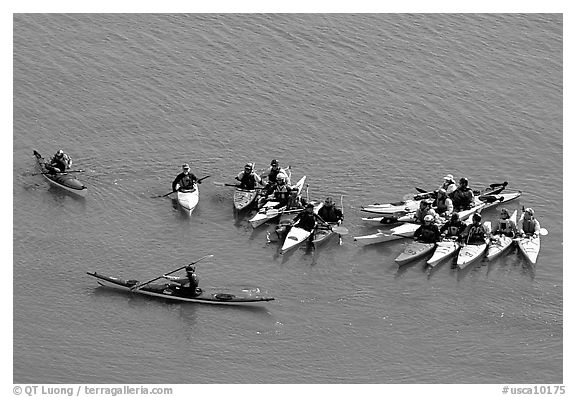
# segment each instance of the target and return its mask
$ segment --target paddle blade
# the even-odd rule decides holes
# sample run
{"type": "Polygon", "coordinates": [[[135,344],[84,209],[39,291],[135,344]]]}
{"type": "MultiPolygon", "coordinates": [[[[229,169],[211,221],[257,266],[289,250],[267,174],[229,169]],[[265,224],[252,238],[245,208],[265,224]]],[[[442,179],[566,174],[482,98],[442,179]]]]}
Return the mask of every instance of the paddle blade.
{"type": "Polygon", "coordinates": [[[345,235],[349,234],[349,230],[345,227],[341,226],[335,226],[331,229],[336,233],[337,233],[341,235],[345,235]]]}
{"type": "Polygon", "coordinates": [[[540,230],[540,234],[541,236],[545,236],[548,235],[549,232],[548,231],[546,228],[541,228],[540,230]]]}

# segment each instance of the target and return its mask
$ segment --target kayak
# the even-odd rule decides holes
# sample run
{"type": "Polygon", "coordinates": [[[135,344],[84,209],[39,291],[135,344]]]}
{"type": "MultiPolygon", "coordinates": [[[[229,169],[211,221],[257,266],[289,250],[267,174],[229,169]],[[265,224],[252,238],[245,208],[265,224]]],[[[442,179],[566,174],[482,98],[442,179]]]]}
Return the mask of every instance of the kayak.
{"type": "Polygon", "coordinates": [[[540,250],[540,235],[534,235],[529,237],[525,237],[518,240],[518,245],[520,250],[525,257],[529,260],[531,264],[535,265],[537,260],[538,255],[540,250]]]}
{"type": "MultiPolygon", "coordinates": [[[[312,242],[314,245],[318,245],[326,241],[332,236],[336,235],[338,233],[334,232],[331,228],[327,228],[323,226],[321,227],[317,227],[314,231],[312,242]]],[[[339,226],[338,223],[328,223],[332,226],[339,226]]]]}
{"type": "Polygon", "coordinates": [[[250,206],[255,200],[258,194],[258,190],[250,189],[236,188],[234,193],[233,200],[234,205],[235,209],[239,211],[244,209],[250,206]]]}
{"type": "Polygon", "coordinates": [[[374,217],[362,217],[361,220],[369,224],[377,225],[378,224],[387,224],[400,223],[399,218],[390,216],[391,217],[385,216],[378,216],[374,217]]]}
{"type": "Polygon", "coordinates": [[[426,243],[415,241],[407,245],[403,251],[395,260],[398,265],[401,266],[426,255],[434,250],[435,243],[426,243]]]}
{"type": "Polygon", "coordinates": [[[400,217],[417,210],[419,206],[420,200],[406,200],[392,203],[384,204],[374,204],[363,206],[361,207],[361,211],[371,213],[379,214],[385,217],[394,218],[400,217]]]}
{"type": "Polygon", "coordinates": [[[197,205],[199,201],[199,190],[197,185],[192,189],[181,189],[177,191],[177,200],[181,207],[189,213],[190,215],[197,205]]]}
{"type": "Polygon", "coordinates": [[[404,237],[400,235],[396,235],[380,230],[377,231],[379,232],[368,235],[358,236],[354,237],[354,241],[355,241],[362,245],[367,245],[396,240],[404,238],[404,237]]]}
{"type": "Polygon", "coordinates": [[[516,192],[510,193],[496,194],[479,197],[480,200],[486,203],[483,210],[489,209],[501,204],[508,202],[521,196],[523,191],[518,191],[516,192]]]}
{"type": "MultiPolygon", "coordinates": [[[[268,297],[262,294],[259,288],[242,288],[236,291],[232,291],[229,289],[205,288],[200,288],[201,292],[198,295],[190,296],[184,293],[182,288],[178,284],[170,283],[168,280],[164,283],[149,284],[134,290],[132,292],[140,294],[158,297],[165,299],[187,302],[228,305],[234,305],[259,302],[264,302],[274,300],[274,297],[268,297]]],[[[132,287],[138,284],[138,280],[125,280],[120,278],[103,275],[95,272],[91,273],[86,273],[96,278],[99,285],[127,291],[132,287]]]]}
{"type": "Polygon", "coordinates": [[[34,155],[41,170],[44,177],[51,185],[56,186],[81,196],[85,196],[87,192],[87,187],[73,175],[67,172],[52,174],[49,173],[49,169],[47,167],[48,164],[36,150],[34,150],[34,155]]]}
{"type": "Polygon", "coordinates": [[[459,248],[460,248],[460,244],[456,241],[451,239],[445,239],[440,241],[436,244],[436,248],[431,258],[426,262],[430,267],[434,267],[444,260],[449,258],[456,254],[459,248]]]}
{"type": "MultiPolygon", "coordinates": [[[[290,227],[284,241],[281,251],[283,253],[299,245],[308,239],[312,233],[312,231],[308,231],[297,226],[297,225],[290,227]]],[[[318,213],[319,209],[323,206],[324,202],[320,201],[321,202],[312,202],[314,205],[314,213],[318,213]]]]}
{"type": "Polygon", "coordinates": [[[487,248],[487,242],[478,245],[472,244],[466,244],[462,245],[460,250],[458,254],[457,262],[457,266],[462,269],[481,258],[487,248]]]}
{"type": "MultiPolygon", "coordinates": [[[[492,260],[502,254],[506,251],[511,247],[513,242],[513,239],[514,238],[499,234],[491,237],[486,257],[487,257],[487,260],[492,260]]],[[[511,218],[515,224],[516,223],[517,213],[516,209],[511,216],[511,218]]]]}
{"type": "MultiPolygon", "coordinates": [[[[261,225],[283,213],[286,207],[277,208],[273,208],[279,204],[279,203],[275,201],[267,201],[263,206],[249,221],[253,228],[256,228],[261,225]]],[[[303,176],[297,183],[295,186],[298,191],[298,195],[300,195],[302,191],[306,177],[307,176],[303,176]]],[[[298,212],[302,210],[290,210],[293,212],[298,212]]]]}

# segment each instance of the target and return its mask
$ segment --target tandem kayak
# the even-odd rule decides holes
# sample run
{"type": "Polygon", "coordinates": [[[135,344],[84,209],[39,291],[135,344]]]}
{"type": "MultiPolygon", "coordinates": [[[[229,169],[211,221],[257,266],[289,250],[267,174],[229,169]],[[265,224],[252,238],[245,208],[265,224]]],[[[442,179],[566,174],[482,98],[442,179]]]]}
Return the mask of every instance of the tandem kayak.
{"type": "MultiPolygon", "coordinates": [[[[486,257],[487,257],[487,260],[492,260],[507,251],[512,245],[513,241],[514,241],[512,237],[507,236],[499,234],[500,235],[493,235],[490,240],[486,257]]],[[[516,223],[517,213],[516,209],[511,216],[511,218],[515,224],[516,223]]]]}
{"type": "Polygon", "coordinates": [[[199,190],[196,184],[193,189],[181,189],[177,191],[177,200],[181,207],[189,213],[190,215],[197,205],[199,201],[199,190]]]}
{"type": "MultiPolygon", "coordinates": [[[[249,221],[252,227],[256,228],[270,220],[275,218],[284,212],[285,207],[277,208],[273,208],[280,203],[273,201],[267,201],[263,206],[249,221]]],[[[307,176],[303,176],[296,184],[295,187],[298,192],[300,196],[307,176]]]]}
{"type": "Polygon", "coordinates": [[[531,264],[535,265],[537,260],[538,255],[540,250],[540,235],[534,235],[522,238],[518,240],[518,246],[523,255],[528,259],[531,264]]]}
{"type": "MultiPolygon", "coordinates": [[[[274,300],[274,298],[263,295],[259,288],[241,288],[235,292],[228,289],[206,288],[200,288],[201,292],[198,295],[190,296],[182,292],[183,290],[178,284],[167,282],[164,283],[149,284],[137,289],[133,290],[134,293],[158,297],[160,298],[184,302],[229,305],[238,305],[250,303],[265,302],[274,300]]],[[[120,278],[104,275],[94,272],[92,273],[88,272],[87,274],[96,278],[99,285],[127,291],[132,287],[138,284],[138,280],[125,280],[120,278]]]]}
{"type": "Polygon", "coordinates": [[[415,241],[409,244],[405,247],[403,251],[395,260],[398,265],[401,266],[426,255],[434,250],[435,243],[426,243],[415,241]]]}
{"type": "Polygon", "coordinates": [[[64,172],[50,173],[50,170],[47,166],[48,164],[42,156],[34,149],[34,155],[41,170],[42,174],[45,178],[51,185],[56,186],[81,196],[85,196],[87,192],[87,187],[80,181],[76,177],[72,175],[68,172],[64,172]]]}
{"type": "Polygon", "coordinates": [[[451,257],[457,253],[460,246],[458,242],[452,239],[445,239],[436,243],[436,248],[431,258],[427,262],[427,266],[434,267],[441,262],[451,257]]]}
{"type": "Polygon", "coordinates": [[[258,195],[258,190],[252,189],[245,189],[237,187],[234,192],[233,201],[235,209],[239,211],[245,209],[251,205],[255,200],[258,195]]]}

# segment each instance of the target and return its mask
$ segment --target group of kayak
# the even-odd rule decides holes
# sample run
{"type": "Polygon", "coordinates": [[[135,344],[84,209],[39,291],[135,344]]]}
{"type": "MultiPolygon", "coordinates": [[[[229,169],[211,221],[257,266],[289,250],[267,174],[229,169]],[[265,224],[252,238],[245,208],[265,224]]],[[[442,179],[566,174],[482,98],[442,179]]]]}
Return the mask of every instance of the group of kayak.
{"type": "Polygon", "coordinates": [[[456,266],[461,269],[485,257],[490,261],[506,252],[516,243],[522,253],[531,264],[535,264],[540,250],[540,236],[547,235],[547,229],[541,228],[532,208],[525,209],[517,222],[518,211],[509,212],[506,208],[502,208],[501,215],[493,231],[490,220],[482,223],[481,212],[520,197],[521,192],[503,193],[508,182],[492,184],[482,192],[469,189],[467,178],[462,178],[457,189],[451,175],[447,175],[443,185],[438,190],[427,192],[423,189],[410,200],[387,204],[374,204],[362,207],[361,211],[380,215],[361,218],[366,222],[373,224],[400,224],[387,231],[380,230],[376,233],[353,238],[361,244],[371,244],[411,237],[415,240],[408,244],[395,260],[399,266],[429,256],[426,266],[434,267],[445,260],[456,256],[456,266]]]}
{"type": "MultiPolygon", "coordinates": [[[[409,199],[387,204],[374,204],[363,206],[360,210],[372,215],[361,219],[370,224],[392,226],[386,231],[380,229],[375,233],[353,238],[359,244],[371,244],[405,238],[414,238],[396,258],[396,263],[400,266],[430,255],[425,264],[432,267],[453,256],[457,256],[457,267],[463,268],[485,256],[490,260],[504,253],[515,243],[530,262],[535,264],[540,248],[540,236],[547,235],[547,230],[540,227],[531,208],[526,209],[517,222],[518,210],[511,213],[502,208],[501,217],[493,232],[490,221],[481,223],[481,212],[520,197],[521,192],[502,193],[508,182],[492,184],[483,191],[474,191],[468,187],[468,180],[463,177],[457,187],[451,174],[447,175],[442,186],[436,190],[428,191],[421,189],[409,199]]],[[[312,201],[302,196],[307,176],[302,176],[295,184],[291,183],[291,168],[282,168],[277,160],[272,160],[267,174],[261,177],[254,169],[254,163],[247,163],[242,171],[234,179],[238,182],[233,184],[213,182],[217,185],[234,187],[233,204],[237,212],[255,208],[249,219],[251,226],[256,228],[273,220],[277,222],[273,233],[268,232],[267,238],[282,242],[281,254],[306,242],[316,246],[334,235],[341,237],[349,232],[343,225],[342,198],[338,209],[331,197],[320,201],[312,201]]],[[[206,290],[182,287],[173,283],[152,283],[167,274],[144,283],[94,273],[87,273],[96,278],[99,284],[143,294],[175,300],[205,303],[233,304],[269,301],[275,299],[263,295],[258,288],[250,288],[239,291],[206,290]]],[[[72,159],[60,149],[48,163],[36,150],[34,155],[44,177],[53,185],[82,196],[86,194],[88,188],[73,175],[83,170],[70,170],[72,159]]],[[[199,179],[191,172],[189,164],[183,164],[181,173],[172,181],[172,191],[160,197],[165,197],[175,193],[179,204],[189,215],[199,203],[199,185],[209,175],[199,179]]],[[[209,255],[187,266],[191,265],[213,255],[209,255]]]]}

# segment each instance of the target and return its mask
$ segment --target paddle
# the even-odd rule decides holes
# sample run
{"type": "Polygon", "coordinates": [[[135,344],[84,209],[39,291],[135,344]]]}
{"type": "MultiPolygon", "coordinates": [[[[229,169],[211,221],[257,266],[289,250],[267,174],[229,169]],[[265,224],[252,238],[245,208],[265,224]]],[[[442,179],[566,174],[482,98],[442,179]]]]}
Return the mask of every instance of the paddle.
{"type": "Polygon", "coordinates": [[[85,170],[79,169],[77,170],[58,171],[52,172],[40,172],[40,174],[46,175],[63,174],[72,173],[76,173],[85,172],[85,170]]]}
{"type": "MultiPolygon", "coordinates": [[[[177,191],[172,191],[163,195],[156,196],[152,196],[152,198],[160,198],[168,196],[176,192],[177,191]]],[[[198,183],[205,179],[210,177],[210,175],[206,176],[197,180],[197,184],[198,183]]]]}
{"type": "Polygon", "coordinates": [[[224,187],[224,186],[235,187],[239,187],[239,185],[235,184],[231,184],[215,181],[213,181],[213,183],[214,185],[224,187]]]}
{"type": "Polygon", "coordinates": [[[492,203],[496,201],[503,201],[504,199],[504,197],[503,196],[499,197],[493,196],[482,196],[484,197],[478,198],[482,201],[484,201],[488,203],[492,203]]]}
{"type": "Polygon", "coordinates": [[[165,276],[174,273],[187,267],[195,264],[207,258],[215,256],[213,254],[209,254],[189,264],[187,264],[172,271],[164,274],[163,275],[150,280],[146,282],[137,284],[131,287],[130,290],[131,291],[138,289],[152,282],[164,277],[165,276]]]}
{"type": "MultiPolygon", "coordinates": [[[[341,195],[341,208],[342,216],[344,215],[343,206],[343,195],[341,195]]],[[[339,237],[339,245],[342,245],[343,241],[342,240],[342,235],[340,232],[339,237]]],[[[347,235],[348,231],[346,228],[346,233],[347,235]]]]}
{"type": "MultiPolygon", "coordinates": [[[[508,182],[506,181],[502,183],[496,183],[488,185],[491,187],[489,188],[495,189],[493,188],[504,186],[505,188],[508,184],[508,182]]],[[[489,190],[488,188],[485,190],[489,190]]]]}

